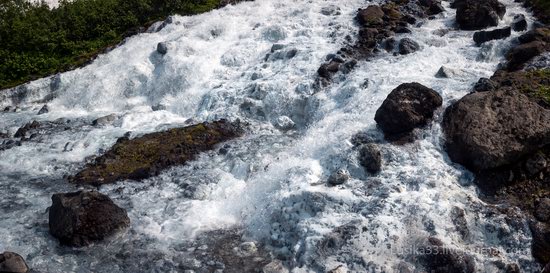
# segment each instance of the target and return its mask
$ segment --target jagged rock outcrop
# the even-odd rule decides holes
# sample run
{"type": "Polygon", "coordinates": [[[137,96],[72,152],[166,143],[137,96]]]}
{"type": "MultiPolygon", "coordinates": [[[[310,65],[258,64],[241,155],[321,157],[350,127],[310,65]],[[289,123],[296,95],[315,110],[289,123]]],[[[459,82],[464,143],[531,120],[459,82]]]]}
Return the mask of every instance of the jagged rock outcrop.
{"type": "Polygon", "coordinates": [[[95,185],[110,183],[125,179],[140,180],[150,177],[171,166],[184,164],[188,161],[193,160],[199,153],[213,149],[219,143],[241,136],[243,131],[239,122],[230,122],[226,120],[208,122],[181,128],[176,128],[161,132],[152,133],[130,140],[125,137],[120,138],[112,148],[93,162],[85,166],[83,170],[69,180],[75,183],[81,183],[95,185]]]}
{"type": "Polygon", "coordinates": [[[107,196],[95,191],[78,191],[80,192],[54,194],[52,197],[52,205],[49,210],[49,221],[50,233],[55,237],[63,244],[80,247],[88,245],[94,242],[99,241],[129,226],[130,220],[125,210],[119,207],[107,196]]]}
{"type": "Polygon", "coordinates": [[[391,92],[377,111],[375,116],[375,120],[386,136],[391,138],[393,136],[410,132],[414,129],[426,125],[432,118],[435,110],[442,105],[442,97],[436,91],[418,83],[405,83],[400,85],[391,92]]]}

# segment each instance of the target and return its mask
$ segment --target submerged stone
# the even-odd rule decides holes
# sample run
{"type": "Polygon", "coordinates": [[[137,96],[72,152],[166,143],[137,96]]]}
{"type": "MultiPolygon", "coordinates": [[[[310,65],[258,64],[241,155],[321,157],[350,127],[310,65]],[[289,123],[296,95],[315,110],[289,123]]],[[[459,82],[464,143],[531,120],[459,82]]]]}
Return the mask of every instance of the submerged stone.
{"type": "Polygon", "coordinates": [[[27,265],[24,260],[19,254],[11,252],[5,252],[0,254],[0,272],[19,273],[24,273],[29,272],[29,269],[27,265]]]}
{"type": "Polygon", "coordinates": [[[208,122],[180,128],[176,128],[161,132],[152,133],[130,140],[124,137],[120,138],[112,148],[93,162],[85,166],[83,170],[70,179],[72,182],[95,185],[107,184],[126,179],[141,180],[156,175],[161,171],[171,166],[184,164],[188,161],[193,160],[199,153],[213,149],[217,144],[243,135],[243,130],[238,122],[233,123],[226,120],[208,122]]]}

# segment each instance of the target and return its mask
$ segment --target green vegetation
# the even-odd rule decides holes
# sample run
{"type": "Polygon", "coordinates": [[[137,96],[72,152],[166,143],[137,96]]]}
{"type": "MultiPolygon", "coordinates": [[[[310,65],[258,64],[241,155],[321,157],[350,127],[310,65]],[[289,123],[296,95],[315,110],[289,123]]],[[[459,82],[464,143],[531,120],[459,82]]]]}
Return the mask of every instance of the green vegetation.
{"type": "Polygon", "coordinates": [[[541,69],[539,70],[534,70],[526,72],[517,72],[521,79],[521,74],[524,74],[525,78],[520,81],[521,84],[518,89],[530,96],[541,99],[550,105],[550,69],[541,69]]]}
{"type": "Polygon", "coordinates": [[[0,0],[0,89],[17,85],[27,81],[77,67],[84,64],[107,47],[118,44],[125,37],[130,35],[140,28],[174,13],[186,15],[200,13],[216,8],[220,5],[221,0],[62,0],[57,8],[51,9],[44,3],[36,4],[31,4],[25,0],[0,0]]]}

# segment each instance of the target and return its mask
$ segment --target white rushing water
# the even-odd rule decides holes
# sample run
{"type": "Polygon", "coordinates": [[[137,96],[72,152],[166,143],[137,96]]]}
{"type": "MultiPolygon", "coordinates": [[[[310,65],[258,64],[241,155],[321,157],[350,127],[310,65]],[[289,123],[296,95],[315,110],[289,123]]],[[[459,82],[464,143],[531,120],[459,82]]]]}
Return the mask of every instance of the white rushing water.
{"type": "MultiPolygon", "coordinates": [[[[474,255],[478,272],[499,272],[498,263],[518,262],[526,272],[536,272],[537,266],[530,255],[530,236],[525,222],[514,223],[478,198],[471,174],[449,160],[443,149],[439,111],[433,124],[418,132],[418,141],[398,147],[383,141],[374,121],[374,114],[390,91],[402,83],[415,81],[434,89],[444,97],[444,106],[465,95],[479,78],[492,76],[517,32],[510,38],[475,47],[471,32],[453,30],[454,10],[449,8],[435,19],[421,21],[411,34],[399,34],[397,38],[410,37],[421,44],[421,51],[402,57],[383,52],[370,61],[360,61],[356,70],[317,93],[312,87],[317,69],[328,54],[336,52],[344,44],[346,36],[358,32],[353,19],[358,8],[368,5],[365,1],[292,0],[288,1],[257,0],[190,17],[174,16],[172,22],[160,31],[136,35],[86,67],[34,82],[0,94],[0,107],[17,105],[21,111],[0,114],[0,129],[13,135],[18,128],[30,121],[56,121],[30,141],[0,152],[0,184],[1,194],[0,249],[20,252],[32,267],[45,272],[128,272],[139,258],[146,262],[137,271],[153,272],[157,255],[177,265],[178,245],[205,231],[235,228],[243,229],[250,239],[266,243],[276,256],[296,267],[295,272],[324,272],[342,265],[356,272],[397,272],[396,267],[408,259],[405,250],[427,236],[436,236],[446,244],[474,255]],[[228,143],[228,153],[209,152],[187,166],[176,167],[143,182],[123,181],[100,189],[128,211],[132,222],[130,230],[112,241],[79,250],[61,247],[48,233],[47,211],[52,193],[77,190],[63,179],[64,175],[74,174],[89,157],[101,153],[129,130],[134,136],[171,127],[219,118],[240,119],[251,124],[246,136],[228,143]],[[377,175],[366,174],[360,166],[351,139],[359,132],[381,142],[384,169],[377,175]],[[353,225],[359,230],[338,249],[326,249],[322,239],[342,225],[353,225]],[[453,223],[453,207],[464,208],[470,234],[464,239],[453,223]],[[344,185],[333,188],[326,185],[327,176],[341,168],[347,169],[353,178],[344,185]],[[118,117],[112,126],[91,127],[92,119],[113,113],[118,117]],[[442,65],[462,72],[449,79],[436,78],[435,74],[442,65]],[[282,119],[291,119],[296,125],[291,131],[281,131],[274,126],[282,119]],[[164,57],[155,51],[158,42],[167,42],[168,52],[164,57]],[[49,114],[36,115],[44,99],[48,100],[49,114]],[[285,45],[283,49],[266,58],[274,43],[285,45]],[[125,251],[140,252],[126,260],[116,255],[125,251]],[[491,248],[501,251],[498,255],[476,250],[491,248]],[[441,29],[451,29],[443,37],[433,32],[441,29]],[[288,52],[295,52],[295,58],[285,57],[288,52]]],[[[517,2],[506,0],[507,13],[500,26],[508,25],[516,13],[526,13],[517,2]]],[[[158,272],[178,272],[171,267],[158,272]]]]}

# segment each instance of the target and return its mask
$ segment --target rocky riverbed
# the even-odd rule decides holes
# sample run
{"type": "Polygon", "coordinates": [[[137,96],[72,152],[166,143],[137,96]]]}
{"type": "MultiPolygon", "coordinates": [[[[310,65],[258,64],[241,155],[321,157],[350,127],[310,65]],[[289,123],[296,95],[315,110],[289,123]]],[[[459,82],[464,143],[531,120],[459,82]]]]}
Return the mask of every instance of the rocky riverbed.
{"type": "Polygon", "coordinates": [[[174,16],[135,36],[87,66],[0,92],[0,174],[1,202],[0,272],[354,272],[549,272],[550,251],[550,32],[542,15],[539,22],[520,1],[429,0],[389,1],[291,1],[287,3],[259,0],[228,6],[205,14],[187,17],[174,16]]]}

